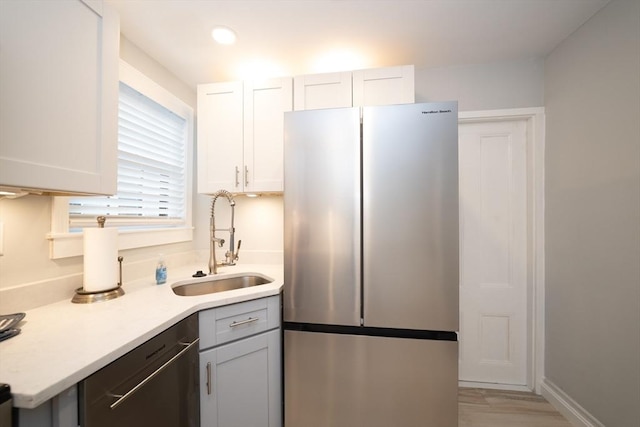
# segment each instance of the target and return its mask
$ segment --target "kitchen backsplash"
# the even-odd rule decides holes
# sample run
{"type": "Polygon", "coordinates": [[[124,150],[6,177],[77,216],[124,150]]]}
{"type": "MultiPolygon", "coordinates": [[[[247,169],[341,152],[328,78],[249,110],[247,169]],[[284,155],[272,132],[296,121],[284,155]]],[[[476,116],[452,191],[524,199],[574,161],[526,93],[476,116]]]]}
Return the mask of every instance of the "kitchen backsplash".
{"type": "MultiPolygon", "coordinates": [[[[49,259],[49,243],[46,236],[50,229],[51,217],[51,197],[27,196],[20,199],[0,199],[0,221],[4,223],[4,255],[0,257],[0,314],[26,310],[72,297],[74,290],[82,286],[83,268],[82,256],[56,260],[49,259]]],[[[239,196],[236,200],[236,215],[235,219],[236,235],[242,242],[239,263],[282,263],[282,196],[265,196],[253,199],[239,196]]],[[[194,201],[194,240],[191,242],[121,251],[124,257],[123,272],[125,291],[127,283],[153,274],[159,253],[163,254],[169,267],[190,264],[201,263],[206,268],[208,258],[210,197],[197,195],[194,201]]],[[[216,213],[219,224],[226,224],[228,213],[222,209],[216,213]]]]}

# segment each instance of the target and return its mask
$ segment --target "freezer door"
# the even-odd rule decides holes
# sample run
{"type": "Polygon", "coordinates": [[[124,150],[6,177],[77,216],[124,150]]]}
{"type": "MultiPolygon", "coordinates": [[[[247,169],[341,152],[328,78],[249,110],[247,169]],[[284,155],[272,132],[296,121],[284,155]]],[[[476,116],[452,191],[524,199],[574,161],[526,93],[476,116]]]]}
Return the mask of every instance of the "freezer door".
{"type": "Polygon", "coordinates": [[[286,321],[324,324],[359,325],[361,304],[360,291],[361,230],[360,223],[360,114],[358,108],[290,112],[285,114],[284,203],[284,317],[286,321]]]}
{"type": "Polygon", "coordinates": [[[363,244],[364,326],[451,331],[458,331],[458,192],[457,103],[431,103],[378,107],[365,107],[363,114],[363,244]]]}
{"type": "Polygon", "coordinates": [[[457,387],[458,343],[454,341],[439,341],[365,336],[343,335],[285,330],[285,427],[388,427],[392,426],[411,427],[458,427],[457,387]]]}

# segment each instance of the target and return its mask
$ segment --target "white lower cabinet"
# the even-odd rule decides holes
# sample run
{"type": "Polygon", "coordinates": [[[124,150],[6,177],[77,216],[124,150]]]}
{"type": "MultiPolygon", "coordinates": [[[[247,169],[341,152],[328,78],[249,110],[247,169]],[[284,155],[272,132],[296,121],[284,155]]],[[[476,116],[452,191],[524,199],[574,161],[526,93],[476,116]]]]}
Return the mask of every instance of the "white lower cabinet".
{"type": "Polygon", "coordinates": [[[200,324],[201,346],[199,367],[201,375],[200,380],[200,410],[202,427],[280,427],[282,423],[281,344],[281,334],[279,322],[279,296],[266,298],[200,312],[200,324]],[[229,340],[209,348],[203,348],[202,342],[204,337],[216,331],[218,336],[224,336],[224,330],[231,328],[238,332],[235,338],[229,335],[229,340]],[[263,312],[256,311],[256,305],[264,304],[271,329],[264,332],[263,312]],[[273,324],[273,319],[278,319],[277,325],[273,324]]]}
{"type": "Polygon", "coordinates": [[[280,330],[275,330],[205,351],[200,354],[200,368],[204,378],[201,378],[201,426],[206,427],[238,427],[242,426],[271,427],[281,426],[280,355],[280,330]]]}

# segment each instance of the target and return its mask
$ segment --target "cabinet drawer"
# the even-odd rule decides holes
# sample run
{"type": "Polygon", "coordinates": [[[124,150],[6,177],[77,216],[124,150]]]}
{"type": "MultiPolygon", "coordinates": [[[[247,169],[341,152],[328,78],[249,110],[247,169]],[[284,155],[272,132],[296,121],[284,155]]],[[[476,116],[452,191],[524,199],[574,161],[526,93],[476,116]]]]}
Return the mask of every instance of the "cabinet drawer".
{"type": "Polygon", "coordinates": [[[201,350],[239,339],[278,327],[280,322],[279,297],[274,296],[263,298],[202,311],[199,313],[200,345],[201,350]]]}

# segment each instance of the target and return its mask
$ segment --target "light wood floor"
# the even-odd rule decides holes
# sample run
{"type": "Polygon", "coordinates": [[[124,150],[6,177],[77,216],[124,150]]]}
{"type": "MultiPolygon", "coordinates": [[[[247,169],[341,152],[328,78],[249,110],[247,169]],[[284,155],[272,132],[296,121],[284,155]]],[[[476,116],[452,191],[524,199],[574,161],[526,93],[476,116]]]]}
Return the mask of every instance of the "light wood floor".
{"type": "Polygon", "coordinates": [[[542,397],[533,393],[472,388],[459,388],[459,427],[572,427],[569,421],[564,418],[555,408],[542,397]]]}

